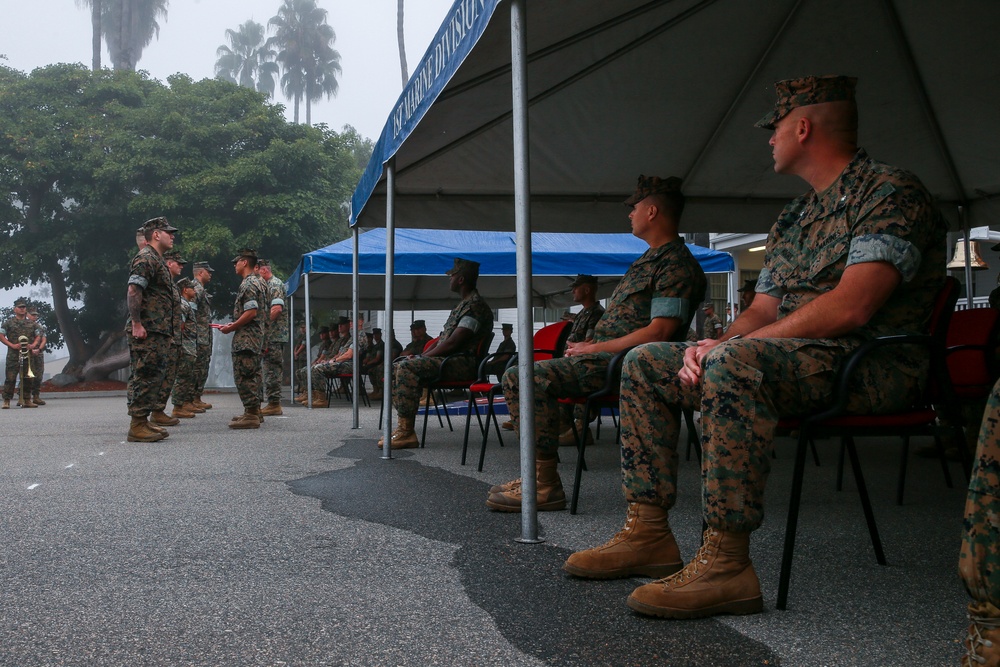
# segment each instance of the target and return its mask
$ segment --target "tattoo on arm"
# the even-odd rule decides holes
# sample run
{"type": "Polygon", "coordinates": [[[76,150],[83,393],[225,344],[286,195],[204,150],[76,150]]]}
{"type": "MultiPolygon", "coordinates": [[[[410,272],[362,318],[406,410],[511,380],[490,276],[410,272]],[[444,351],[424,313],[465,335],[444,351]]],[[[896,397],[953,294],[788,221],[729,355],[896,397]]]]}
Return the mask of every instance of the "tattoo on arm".
{"type": "Polygon", "coordinates": [[[128,286],[127,299],[127,308],[133,323],[141,323],[140,314],[143,291],[136,285],[132,284],[128,286]]]}

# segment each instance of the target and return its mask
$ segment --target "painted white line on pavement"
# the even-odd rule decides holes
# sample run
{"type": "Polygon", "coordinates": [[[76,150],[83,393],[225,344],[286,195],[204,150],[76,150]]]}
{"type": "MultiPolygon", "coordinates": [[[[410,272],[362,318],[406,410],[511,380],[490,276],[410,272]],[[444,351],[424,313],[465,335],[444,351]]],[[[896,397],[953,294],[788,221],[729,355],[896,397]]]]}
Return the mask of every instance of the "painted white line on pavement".
{"type": "Polygon", "coordinates": [[[65,469],[68,469],[74,467],[75,464],[72,463],[65,466],[65,469]]]}
{"type": "Polygon", "coordinates": [[[27,490],[32,490],[41,485],[37,483],[30,485],[27,488],[27,490]]]}

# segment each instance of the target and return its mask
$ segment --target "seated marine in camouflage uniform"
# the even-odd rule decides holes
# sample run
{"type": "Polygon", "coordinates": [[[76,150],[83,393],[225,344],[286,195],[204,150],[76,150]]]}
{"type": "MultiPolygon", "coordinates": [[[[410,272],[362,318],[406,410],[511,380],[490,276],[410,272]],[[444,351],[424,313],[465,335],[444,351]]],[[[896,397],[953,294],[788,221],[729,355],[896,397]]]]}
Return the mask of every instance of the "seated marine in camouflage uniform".
{"type": "Polygon", "coordinates": [[[345,375],[353,374],[353,359],[356,352],[363,356],[367,348],[367,338],[362,330],[364,323],[363,318],[359,316],[357,327],[352,327],[350,319],[345,317],[346,323],[345,327],[347,331],[338,339],[344,343],[337,353],[325,362],[314,364],[311,371],[313,392],[312,403],[313,407],[328,407],[328,402],[325,389],[327,379],[345,375]],[[356,330],[353,336],[349,333],[352,328],[356,330]]]}
{"type": "MultiPolygon", "coordinates": [[[[597,301],[598,278],[587,274],[579,274],[570,285],[574,302],[583,305],[582,310],[573,316],[571,328],[566,343],[576,343],[592,340],[596,326],[606,309],[597,301]]],[[[575,446],[578,438],[570,424],[575,417],[577,431],[583,431],[585,441],[589,446],[593,441],[589,426],[591,419],[583,420],[583,405],[562,406],[562,422],[567,426],[558,439],[560,446],[575,446]]],[[[504,425],[510,424],[513,431],[513,423],[508,421],[504,425]]]]}
{"type": "Polygon", "coordinates": [[[962,580],[972,600],[968,605],[969,628],[965,643],[966,656],[962,660],[963,667],[978,665],[1000,666],[1000,381],[998,379],[989,398],[982,422],[966,501],[959,569],[962,580]]]}
{"type": "MultiPolygon", "coordinates": [[[[851,351],[875,336],[927,332],[933,301],[944,279],[946,223],[916,176],[872,159],[857,144],[857,114],[853,77],[808,77],[779,82],[776,108],[757,125],[773,130],[770,141],[775,173],[800,176],[812,188],[785,208],[770,232],[755,298],[719,340],[704,339],[693,345],[651,344],[632,349],[624,361],[621,385],[622,484],[629,505],[625,527],[607,544],[571,555],[563,569],[587,579],[641,575],[667,577],[634,590],[627,605],[643,614],[673,618],[754,613],[763,609],[760,585],[749,556],[750,533],[761,525],[774,436],[779,418],[800,416],[830,403],[838,370],[851,351]],[[685,408],[701,411],[704,538],[702,546],[685,567],[667,519],[675,500],[680,411],[685,408]]],[[[874,358],[860,369],[849,408],[856,413],[877,413],[906,408],[921,394],[929,361],[917,351],[905,356],[894,352],[874,358]]]]}
{"type": "MultiPolygon", "coordinates": [[[[472,355],[483,339],[493,331],[493,311],[476,289],[479,275],[479,262],[455,257],[453,268],[446,272],[450,280],[450,289],[462,297],[461,302],[452,310],[436,343],[429,349],[417,355],[400,357],[392,366],[392,401],[398,415],[398,425],[391,435],[390,444],[393,449],[417,447],[419,443],[414,431],[414,422],[421,394],[425,385],[440,377],[445,356],[459,355],[450,360],[443,371],[447,379],[474,379],[478,369],[476,358],[472,355]]],[[[377,446],[382,447],[385,442],[380,439],[377,446]]]]}
{"type": "MultiPolygon", "coordinates": [[[[697,304],[705,297],[706,281],[703,271],[679,235],[678,228],[684,204],[680,178],[664,178],[639,176],[636,192],[623,202],[632,209],[629,214],[633,234],[647,243],[650,248],[632,264],[613,292],[606,311],[595,327],[592,340],[568,344],[563,357],[535,362],[533,368],[535,390],[534,403],[537,484],[536,493],[538,510],[560,510],[565,508],[565,496],[557,469],[557,452],[561,411],[559,397],[583,397],[604,387],[610,361],[616,353],[642,343],[683,339],[697,304]]],[[[520,513],[522,502],[520,479],[491,488],[486,504],[491,510],[520,513]]],[[[513,421],[518,424],[520,412],[518,368],[509,368],[502,377],[503,392],[513,421]]]]}

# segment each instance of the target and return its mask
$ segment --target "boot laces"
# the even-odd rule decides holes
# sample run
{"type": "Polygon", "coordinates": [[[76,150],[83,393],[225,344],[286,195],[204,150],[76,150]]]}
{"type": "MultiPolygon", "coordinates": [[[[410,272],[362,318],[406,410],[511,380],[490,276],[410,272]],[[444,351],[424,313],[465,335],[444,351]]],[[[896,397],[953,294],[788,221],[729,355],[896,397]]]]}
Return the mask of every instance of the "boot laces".
{"type": "Polygon", "coordinates": [[[632,531],[638,518],[638,514],[633,504],[630,503],[628,508],[626,521],[623,527],[607,542],[599,548],[603,548],[612,546],[625,539],[632,531]]]}
{"type": "Polygon", "coordinates": [[[675,583],[679,584],[692,579],[700,572],[700,566],[704,565],[708,565],[710,557],[713,555],[716,545],[711,541],[718,533],[710,529],[706,533],[702,544],[690,562],[686,564],[684,568],[678,572],[664,579],[660,580],[662,584],[670,584],[675,583]]]}
{"type": "Polygon", "coordinates": [[[993,647],[993,642],[982,635],[983,630],[997,629],[1000,628],[1000,619],[988,617],[978,617],[969,615],[970,625],[965,644],[968,658],[978,664],[985,664],[988,660],[979,654],[980,647],[989,649],[993,647]]]}

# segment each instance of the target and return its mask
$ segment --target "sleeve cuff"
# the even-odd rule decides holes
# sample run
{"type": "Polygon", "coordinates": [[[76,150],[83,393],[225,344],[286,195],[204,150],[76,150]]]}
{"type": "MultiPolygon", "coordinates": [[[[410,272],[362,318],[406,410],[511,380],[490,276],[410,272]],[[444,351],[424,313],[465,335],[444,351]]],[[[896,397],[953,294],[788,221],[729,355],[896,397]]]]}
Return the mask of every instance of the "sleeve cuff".
{"type": "Polygon", "coordinates": [[[676,297],[657,297],[652,299],[651,306],[651,318],[663,317],[670,318],[677,318],[683,321],[687,320],[689,311],[689,304],[688,299],[676,297]]]}
{"type": "Polygon", "coordinates": [[[474,333],[478,332],[480,328],[480,323],[474,318],[470,316],[466,316],[461,318],[457,325],[457,328],[465,328],[470,330],[474,333]]]}
{"type": "Polygon", "coordinates": [[[899,237],[885,234],[869,234],[856,237],[851,242],[846,265],[874,262],[887,262],[893,265],[901,274],[904,282],[909,282],[915,277],[921,262],[921,253],[912,243],[899,237]]]}
{"type": "Polygon", "coordinates": [[[256,300],[250,300],[243,304],[243,311],[252,310],[258,310],[258,304],[256,300]]]}
{"type": "Polygon", "coordinates": [[[760,272],[755,290],[756,293],[761,293],[778,299],[782,298],[783,294],[782,290],[774,283],[769,268],[763,267],[760,272]]]}
{"type": "Polygon", "coordinates": [[[148,281],[143,277],[139,275],[130,275],[128,282],[129,285],[135,285],[144,290],[148,287],[148,281]]]}

